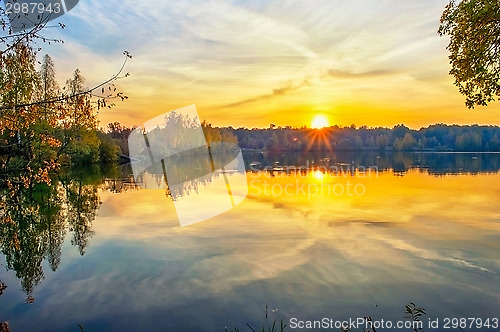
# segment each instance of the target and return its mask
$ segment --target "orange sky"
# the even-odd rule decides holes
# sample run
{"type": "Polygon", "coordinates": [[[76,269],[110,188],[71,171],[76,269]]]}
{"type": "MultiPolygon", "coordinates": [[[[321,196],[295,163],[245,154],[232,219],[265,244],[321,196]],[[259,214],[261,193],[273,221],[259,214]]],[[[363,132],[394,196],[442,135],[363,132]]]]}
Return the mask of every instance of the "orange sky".
{"type": "Polygon", "coordinates": [[[369,2],[364,0],[344,1],[313,0],[309,1],[192,1],[166,2],[158,0],[141,3],[132,0],[99,2],[95,0],[83,1],[61,19],[67,28],[54,34],[65,40],[65,44],[45,47],[44,51],[53,55],[61,82],[77,67],[81,68],[89,86],[110,77],[120,65],[122,50],[129,50],[134,57],[126,69],[132,76],[118,82],[118,88],[131,98],[100,114],[101,125],[116,121],[128,125],[139,124],[159,114],[194,103],[202,119],[221,126],[268,127],[270,123],[295,126],[310,125],[314,115],[320,113],[327,116],[331,124],[346,125],[391,126],[402,123],[415,128],[435,123],[482,124],[500,124],[500,103],[474,110],[466,109],[463,99],[448,73],[449,69],[446,46],[449,39],[437,36],[440,15],[447,1],[410,1],[384,0],[369,2]]]}

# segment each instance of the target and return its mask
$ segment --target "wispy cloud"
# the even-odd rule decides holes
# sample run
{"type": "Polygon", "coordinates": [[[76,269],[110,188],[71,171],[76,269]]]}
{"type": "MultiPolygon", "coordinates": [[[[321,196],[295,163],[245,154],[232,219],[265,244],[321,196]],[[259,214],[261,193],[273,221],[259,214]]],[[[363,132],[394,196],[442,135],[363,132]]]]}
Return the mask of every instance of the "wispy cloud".
{"type": "Polygon", "coordinates": [[[352,72],[344,70],[334,69],[325,70],[325,71],[317,77],[306,77],[299,81],[290,81],[286,82],[279,87],[274,89],[269,93],[256,96],[224,105],[220,108],[238,107],[247,104],[269,100],[276,97],[280,97],[305,87],[313,85],[313,81],[316,81],[320,79],[334,78],[339,79],[362,78],[382,76],[391,74],[393,71],[386,69],[377,70],[366,72],[352,72]]]}
{"type": "Polygon", "coordinates": [[[430,260],[446,262],[472,269],[476,269],[484,272],[488,272],[493,273],[489,269],[475,264],[468,261],[460,258],[450,257],[445,256],[433,251],[416,247],[402,240],[394,239],[387,239],[380,237],[379,239],[385,242],[393,247],[393,248],[405,251],[423,259],[430,260]]]}
{"type": "MultiPolygon", "coordinates": [[[[392,97],[408,95],[407,105],[421,105],[423,113],[435,107],[446,108],[461,107],[463,103],[455,88],[449,84],[446,41],[436,34],[440,14],[448,0],[429,2],[405,2],[394,0],[368,2],[363,0],[343,1],[312,0],[307,2],[278,0],[259,2],[219,0],[205,1],[194,0],[169,2],[158,0],[139,2],[134,0],[108,1],[86,0],[60,19],[69,27],[59,36],[68,42],[63,51],[56,51],[56,64],[73,58],[73,67],[90,67],[89,80],[99,79],[104,67],[115,63],[123,50],[129,51],[135,56],[126,69],[133,75],[123,84],[132,98],[121,109],[124,118],[143,120],[168,108],[179,107],[195,102],[212,115],[211,123],[227,124],[241,117],[238,113],[218,115],[215,110],[233,108],[245,113],[250,106],[257,121],[279,115],[282,110],[279,103],[298,104],[297,109],[309,108],[334,109],[342,103],[351,104],[361,100],[375,109],[402,109],[401,103],[392,97]],[[420,100],[411,102],[412,95],[420,100]]],[[[249,126],[264,124],[248,123],[249,126]]]]}
{"type": "Polygon", "coordinates": [[[309,86],[311,84],[308,79],[304,79],[303,81],[297,82],[290,81],[286,83],[281,87],[273,89],[271,93],[261,95],[239,101],[227,104],[222,106],[221,108],[235,107],[251,103],[268,100],[273,99],[271,98],[282,96],[297,90],[305,86],[309,86]]]}

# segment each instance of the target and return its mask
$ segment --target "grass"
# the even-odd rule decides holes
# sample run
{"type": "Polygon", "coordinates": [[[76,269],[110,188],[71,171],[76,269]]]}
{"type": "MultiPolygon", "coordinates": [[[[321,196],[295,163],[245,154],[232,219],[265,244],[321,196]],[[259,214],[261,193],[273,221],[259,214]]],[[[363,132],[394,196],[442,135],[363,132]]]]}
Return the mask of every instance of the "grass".
{"type": "MultiPolygon", "coordinates": [[[[277,325],[277,321],[275,320],[270,324],[267,323],[268,317],[268,307],[266,303],[266,308],[265,315],[266,321],[261,328],[253,328],[250,324],[246,323],[246,327],[249,329],[244,329],[235,327],[229,331],[226,327],[224,332],[285,332],[286,324],[281,320],[279,325],[277,325]]],[[[403,317],[414,322],[420,322],[421,317],[426,314],[425,309],[417,306],[415,303],[411,302],[405,306],[405,311],[406,315],[403,317]]],[[[369,329],[364,329],[363,332],[376,332],[376,328],[372,327],[369,329]]],[[[413,330],[415,332],[423,332],[423,328],[414,327],[413,330]]],[[[349,328],[342,328],[340,331],[349,332],[352,330],[349,328]]],[[[365,317],[365,320],[372,321],[372,317],[365,317]]],[[[414,326],[419,326],[415,324],[414,326]]]]}

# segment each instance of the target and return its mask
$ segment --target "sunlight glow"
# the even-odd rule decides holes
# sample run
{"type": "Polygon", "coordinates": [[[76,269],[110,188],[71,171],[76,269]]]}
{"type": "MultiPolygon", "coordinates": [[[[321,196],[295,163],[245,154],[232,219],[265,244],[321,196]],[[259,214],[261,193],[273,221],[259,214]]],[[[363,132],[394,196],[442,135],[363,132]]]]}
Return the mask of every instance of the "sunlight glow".
{"type": "Polygon", "coordinates": [[[314,178],[317,180],[322,181],[325,176],[325,175],[322,171],[318,170],[316,170],[313,174],[314,178]]]}
{"type": "Polygon", "coordinates": [[[319,129],[324,128],[329,126],[329,122],[327,118],[323,115],[319,114],[317,115],[315,115],[311,122],[311,127],[314,129],[319,129]]]}

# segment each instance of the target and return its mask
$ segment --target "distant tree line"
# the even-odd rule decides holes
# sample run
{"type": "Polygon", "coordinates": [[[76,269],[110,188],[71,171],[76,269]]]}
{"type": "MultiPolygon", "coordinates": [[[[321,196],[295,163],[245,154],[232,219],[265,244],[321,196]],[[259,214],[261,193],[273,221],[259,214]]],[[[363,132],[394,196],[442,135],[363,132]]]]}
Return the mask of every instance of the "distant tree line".
{"type": "Polygon", "coordinates": [[[271,125],[268,129],[226,128],[220,128],[226,132],[231,132],[237,137],[240,147],[244,149],[249,149],[273,151],[303,151],[330,150],[415,151],[449,151],[466,152],[471,151],[500,152],[500,127],[474,125],[466,126],[438,124],[417,130],[411,129],[403,125],[398,125],[392,128],[369,128],[365,126],[359,128],[354,125],[347,127],[334,126],[327,128],[319,129],[283,127],[278,127],[271,125]]]}
{"type": "MultiPolygon", "coordinates": [[[[333,126],[321,129],[282,127],[272,125],[267,129],[249,128],[215,127],[204,121],[202,126],[207,142],[225,142],[238,143],[241,148],[249,150],[278,151],[355,151],[359,150],[370,151],[443,151],[466,152],[500,152],[500,127],[494,126],[466,125],[468,126],[437,124],[417,130],[409,128],[403,125],[398,125],[391,128],[369,128],[365,126],[359,127],[353,125],[346,127],[333,126]]],[[[127,139],[134,127],[128,128],[116,122],[108,124],[107,128],[99,131],[98,135],[105,144],[101,149],[101,154],[108,155],[128,155],[128,146],[127,139]]]]}

